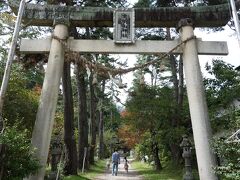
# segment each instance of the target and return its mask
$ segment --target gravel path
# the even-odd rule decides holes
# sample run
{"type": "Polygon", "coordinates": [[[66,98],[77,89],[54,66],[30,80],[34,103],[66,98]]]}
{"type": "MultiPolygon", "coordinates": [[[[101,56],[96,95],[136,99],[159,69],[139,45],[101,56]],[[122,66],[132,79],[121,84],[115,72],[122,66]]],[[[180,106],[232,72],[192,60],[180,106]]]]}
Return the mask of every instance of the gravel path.
{"type": "Polygon", "coordinates": [[[118,175],[116,176],[112,176],[111,169],[112,171],[112,166],[110,166],[109,170],[106,170],[105,174],[102,175],[94,179],[95,180],[143,180],[143,177],[138,174],[136,170],[131,167],[131,163],[129,163],[129,169],[128,174],[124,169],[124,164],[122,159],[120,165],[119,163],[118,171],[118,175]]]}

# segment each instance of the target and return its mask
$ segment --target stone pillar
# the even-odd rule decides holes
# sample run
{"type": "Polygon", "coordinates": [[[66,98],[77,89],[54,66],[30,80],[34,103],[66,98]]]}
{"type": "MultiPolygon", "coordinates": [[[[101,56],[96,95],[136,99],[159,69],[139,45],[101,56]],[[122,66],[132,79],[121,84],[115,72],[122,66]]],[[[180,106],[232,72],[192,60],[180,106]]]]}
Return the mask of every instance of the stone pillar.
{"type": "Polygon", "coordinates": [[[52,40],[50,52],[48,60],[48,63],[46,71],[41,95],[38,110],[34,128],[32,138],[32,145],[37,148],[36,153],[37,157],[39,158],[40,162],[43,167],[39,170],[37,174],[29,178],[31,180],[43,180],[45,173],[45,168],[47,160],[50,142],[54,119],[58,96],[60,81],[61,76],[62,76],[64,60],[64,49],[63,44],[59,41],[68,39],[68,27],[66,24],[62,24],[66,21],[62,21],[55,25],[54,34],[54,38],[52,40]]]}
{"type": "MultiPolygon", "coordinates": [[[[186,80],[187,92],[190,110],[191,119],[195,144],[197,159],[199,175],[201,180],[214,180],[218,178],[214,173],[212,167],[216,166],[215,157],[211,149],[210,145],[211,135],[212,137],[207,107],[205,95],[204,91],[203,80],[200,68],[196,43],[195,38],[185,43],[183,50],[183,62],[186,80]]],[[[183,19],[178,23],[181,35],[181,38],[183,41],[193,36],[194,36],[193,28],[193,24],[191,19],[183,19]]]]}

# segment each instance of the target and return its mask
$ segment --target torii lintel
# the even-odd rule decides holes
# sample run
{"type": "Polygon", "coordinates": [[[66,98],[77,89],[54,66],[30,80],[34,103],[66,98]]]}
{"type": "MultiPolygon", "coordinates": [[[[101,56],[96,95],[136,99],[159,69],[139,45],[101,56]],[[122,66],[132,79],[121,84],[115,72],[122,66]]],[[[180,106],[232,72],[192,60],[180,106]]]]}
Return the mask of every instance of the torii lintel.
{"type": "MultiPolygon", "coordinates": [[[[230,18],[229,3],[223,4],[210,6],[190,7],[173,7],[151,8],[135,8],[135,27],[175,27],[179,20],[183,18],[191,18],[194,22],[195,27],[217,27],[226,25],[230,18]]],[[[72,25],[78,27],[113,27],[113,15],[114,9],[101,7],[89,7],[69,6],[49,5],[45,5],[27,4],[25,10],[23,17],[24,21],[29,25],[44,26],[52,26],[54,19],[59,18],[68,18],[72,25]]],[[[18,3],[14,0],[9,0],[9,4],[12,9],[16,12],[18,8],[18,3]]],[[[238,9],[240,5],[240,0],[237,0],[236,3],[238,9]]]]}
{"type": "MultiPolygon", "coordinates": [[[[67,43],[68,48],[65,50],[67,51],[69,50],[75,52],[88,53],[92,53],[123,54],[153,54],[166,53],[178,45],[180,41],[179,40],[163,41],[138,40],[134,44],[128,45],[118,45],[113,42],[115,41],[107,40],[79,40],[69,39],[67,43]]],[[[51,43],[51,38],[47,39],[37,40],[24,39],[21,40],[20,49],[22,53],[30,54],[41,53],[47,53],[50,51],[51,43]]],[[[200,39],[197,40],[198,54],[201,55],[228,55],[228,50],[226,42],[207,41],[203,41],[200,39]]],[[[182,54],[182,48],[179,48],[172,52],[175,54],[182,54]]]]}

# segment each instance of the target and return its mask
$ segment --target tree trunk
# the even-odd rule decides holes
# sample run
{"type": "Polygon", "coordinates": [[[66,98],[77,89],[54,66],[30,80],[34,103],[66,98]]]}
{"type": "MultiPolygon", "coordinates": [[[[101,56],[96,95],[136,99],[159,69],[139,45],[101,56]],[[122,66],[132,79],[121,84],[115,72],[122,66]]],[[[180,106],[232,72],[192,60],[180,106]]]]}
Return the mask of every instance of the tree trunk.
{"type": "MultiPolygon", "coordinates": [[[[178,89],[177,109],[176,114],[177,122],[178,120],[177,124],[180,124],[181,122],[181,118],[183,102],[183,79],[183,65],[182,56],[181,54],[179,61],[179,74],[178,89]]],[[[180,143],[178,142],[170,142],[169,145],[170,147],[173,160],[173,163],[174,161],[177,165],[180,162],[181,158],[181,150],[178,144],[180,143]]]]}
{"type": "Polygon", "coordinates": [[[179,90],[178,105],[180,117],[179,122],[181,119],[181,117],[183,105],[183,89],[184,91],[183,86],[184,79],[183,74],[183,62],[182,55],[180,55],[179,64],[179,90]]]}
{"type": "Polygon", "coordinates": [[[93,77],[91,74],[89,82],[90,92],[90,112],[91,128],[91,144],[89,153],[89,158],[90,164],[94,164],[94,158],[96,146],[96,129],[97,131],[96,122],[96,99],[94,91],[94,85],[92,83],[93,77]]]}
{"type": "Polygon", "coordinates": [[[104,158],[104,136],[103,138],[104,130],[104,120],[103,113],[103,109],[101,108],[99,112],[99,158],[102,159],[104,158]]]}
{"type": "MultiPolygon", "coordinates": [[[[173,115],[172,120],[171,122],[173,127],[176,127],[178,123],[178,117],[179,119],[178,110],[178,105],[177,107],[178,103],[179,93],[178,84],[179,86],[177,75],[177,65],[175,56],[171,54],[172,55],[169,55],[171,69],[172,75],[172,79],[174,87],[174,96],[175,100],[174,117],[173,115]]],[[[171,40],[171,37],[170,30],[171,29],[167,28],[167,39],[170,40],[171,40]]]]}
{"type": "MultiPolygon", "coordinates": [[[[75,65],[76,72],[76,76],[78,93],[78,146],[79,160],[79,168],[81,169],[83,164],[84,154],[84,147],[87,147],[88,149],[88,124],[87,111],[86,92],[85,75],[85,69],[78,64],[75,65]]],[[[89,163],[86,163],[85,167],[88,168],[86,165],[89,163]]]]}
{"type": "Polygon", "coordinates": [[[156,171],[160,171],[162,168],[162,167],[159,156],[159,150],[158,145],[156,141],[156,136],[155,138],[156,133],[155,132],[150,130],[151,134],[151,144],[152,154],[154,159],[155,167],[156,171]]]}
{"type": "Polygon", "coordinates": [[[0,180],[4,177],[4,160],[6,149],[6,145],[4,144],[0,144],[0,180]]]}
{"type": "Polygon", "coordinates": [[[181,150],[179,146],[180,143],[176,142],[177,141],[173,142],[170,141],[169,144],[171,152],[172,160],[173,164],[178,165],[180,163],[181,157],[181,150]]]}
{"type": "MultiPolygon", "coordinates": [[[[177,78],[177,74],[176,59],[173,55],[170,55],[170,59],[172,71],[172,76],[174,87],[175,106],[175,112],[172,118],[171,124],[173,128],[175,128],[179,126],[180,122],[180,115],[181,117],[180,111],[180,107],[178,103],[179,101],[179,83],[177,78]]],[[[181,157],[181,149],[180,149],[178,141],[172,142],[174,141],[170,141],[169,144],[173,160],[174,163],[178,164],[181,157]]]]}
{"type": "Polygon", "coordinates": [[[178,111],[178,96],[179,94],[178,89],[179,91],[178,86],[177,72],[176,61],[176,57],[175,59],[174,55],[170,55],[170,61],[172,72],[172,78],[174,86],[174,95],[175,101],[174,116],[172,118],[172,126],[175,127],[178,125],[178,120],[179,116],[178,111]]]}
{"type": "MultiPolygon", "coordinates": [[[[102,159],[105,157],[104,150],[104,136],[103,138],[104,130],[104,120],[103,105],[103,96],[101,96],[100,99],[100,103],[99,118],[99,158],[102,159]]],[[[101,94],[104,94],[105,88],[105,81],[104,79],[102,83],[101,94]]]]}
{"type": "MultiPolygon", "coordinates": [[[[178,104],[180,96],[179,98],[179,94],[180,90],[179,88],[180,82],[178,81],[177,72],[177,64],[176,59],[174,55],[170,55],[169,58],[170,58],[170,62],[172,74],[172,79],[174,87],[174,97],[175,101],[174,110],[174,114],[171,119],[171,125],[173,129],[178,127],[180,123],[180,119],[181,117],[179,104],[178,104]]],[[[181,156],[180,152],[181,152],[178,141],[175,141],[169,140],[169,144],[168,142],[170,148],[172,159],[173,162],[177,164],[178,164],[181,156]]],[[[167,39],[170,40],[171,40],[170,28],[167,28],[167,39]]]]}
{"type": "Polygon", "coordinates": [[[162,168],[162,167],[159,156],[159,149],[157,143],[155,143],[154,142],[153,147],[154,153],[153,151],[154,155],[154,159],[156,171],[160,171],[162,168]]]}
{"type": "Polygon", "coordinates": [[[62,81],[63,82],[64,112],[64,140],[66,147],[66,160],[64,170],[64,174],[67,175],[77,175],[77,152],[76,143],[74,135],[74,115],[73,104],[72,89],[71,84],[70,65],[72,65],[68,62],[65,62],[64,65],[62,81]]]}

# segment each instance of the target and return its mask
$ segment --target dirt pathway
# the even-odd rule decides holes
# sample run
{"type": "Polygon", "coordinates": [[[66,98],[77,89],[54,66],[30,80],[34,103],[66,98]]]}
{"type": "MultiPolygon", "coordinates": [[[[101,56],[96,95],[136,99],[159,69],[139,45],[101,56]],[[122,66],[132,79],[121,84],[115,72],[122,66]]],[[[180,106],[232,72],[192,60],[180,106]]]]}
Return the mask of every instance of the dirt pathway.
{"type": "Polygon", "coordinates": [[[109,169],[110,170],[106,170],[105,174],[102,175],[94,179],[95,180],[143,180],[143,177],[138,174],[136,170],[131,167],[131,163],[129,163],[129,169],[128,174],[124,169],[124,164],[122,159],[121,162],[119,165],[118,175],[116,176],[112,176],[112,171],[111,173],[112,167],[111,165],[109,169]]]}

